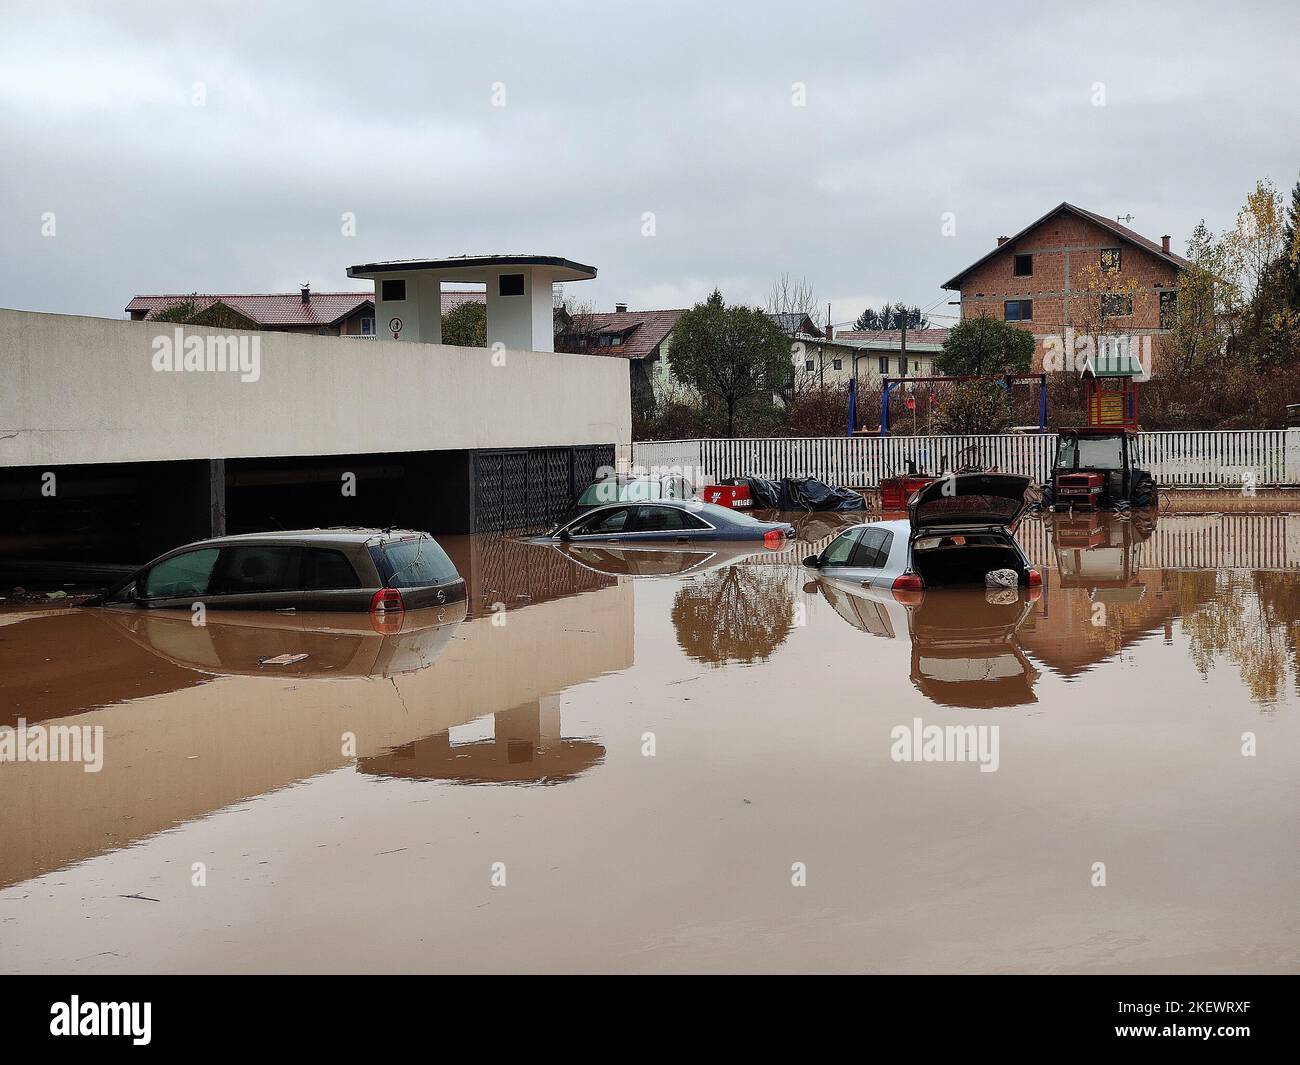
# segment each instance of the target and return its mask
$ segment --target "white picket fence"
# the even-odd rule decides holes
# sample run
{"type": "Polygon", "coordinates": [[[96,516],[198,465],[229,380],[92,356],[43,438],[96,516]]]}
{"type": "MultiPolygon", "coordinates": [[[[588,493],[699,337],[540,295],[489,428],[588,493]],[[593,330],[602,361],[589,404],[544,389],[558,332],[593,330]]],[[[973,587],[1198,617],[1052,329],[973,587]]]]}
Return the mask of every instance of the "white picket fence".
{"type": "MultiPolygon", "coordinates": [[[[780,477],[812,476],[832,485],[877,488],[882,478],[906,471],[909,458],[923,472],[974,464],[1044,480],[1048,476],[1056,446],[1056,433],[947,436],[708,439],[639,442],[632,445],[633,466],[646,469],[681,469],[689,472],[698,484],[739,476],[780,477]]],[[[1152,432],[1139,434],[1140,462],[1162,487],[1242,488],[1300,484],[1300,430],[1267,430],[1152,432]]]]}

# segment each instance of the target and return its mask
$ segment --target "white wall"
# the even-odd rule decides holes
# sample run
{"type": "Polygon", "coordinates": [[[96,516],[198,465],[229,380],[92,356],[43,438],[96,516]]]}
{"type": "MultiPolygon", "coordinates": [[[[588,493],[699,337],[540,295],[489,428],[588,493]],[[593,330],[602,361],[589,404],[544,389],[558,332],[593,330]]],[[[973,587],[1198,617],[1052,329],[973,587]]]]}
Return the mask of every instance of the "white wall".
{"type": "MultiPolygon", "coordinates": [[[[625,360],[527,351],[506,351],[504,366],[493,365],[492,350],[417,343],[185,327],[185,335],[247,337],[260,347],[260,380],[244,384],[237,372],[157,372],[153,367],[155,337],[172,334],[173,325],[0,310],[0,466],[228,457],[284,456],[595,443],[627,444],[631,433],[628,369],[625,360]]],[[[376,323],[382,339],[388,321],[376,323]]]]}

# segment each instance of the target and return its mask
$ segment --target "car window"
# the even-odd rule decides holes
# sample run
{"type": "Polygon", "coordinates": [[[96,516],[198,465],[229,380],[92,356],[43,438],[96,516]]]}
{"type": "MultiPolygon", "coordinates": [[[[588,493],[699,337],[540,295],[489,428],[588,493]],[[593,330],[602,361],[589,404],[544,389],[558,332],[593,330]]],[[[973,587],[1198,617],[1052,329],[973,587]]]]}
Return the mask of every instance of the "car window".
{"type": "Polygon", "coordinates": [[[842,534],[830,543],[824,550],[819,561],[821,565],[847,565],[864,530],[860,527],[848,531],[842,534]]]}
{"type": "Polygon", "coordinates": [[[223,548],[216,576],[211,589],[212,594],[236,595],[299,590],[302,586],[300,576],[303,548],[283,545],[259,544],[223,548]]]}
{"type": "Polygon", "coordinates": [[[454,564],[444,550],[433,538],[425,536],[389,542],[385,544],[373,546],[371,552],[384,576],[386,586],[396,588],[425,586],[455,579],[459,576],[454,564]]]}
{"type": "Polygon", "coordinates": [[[623,531],[625,525],[628,519],[631,507],[618,507],[596,513],[570,527],[570,532],[574,535],[590,535],[623,531]]]}
{"type": "Polygon", "coordinates": [[[145,598],[198,596],[208,594],[212,574],[219,552],[215,547],[184,553],[163,561],[150,569],[144,579],[144,593],[145,598]]]}
{"type": "Polygon", "coordinates": [[[672,507],[649,505],[641,505],[634,508],[625,531],[639,532],[679,531],[708,528],[707,523],[684,511],[672,507]]]}
{"type": "Polygon", "coordinates": [[[877,568],[885,565],[888,559],[893,533],[886,530],[868,528],[863,531],[861,538],[854,551],[851,564],[856,567],[877,568]]]}
{"type": "Polygon", "coordinates": [[[361,582],[351,562],[342,552],[333,549],[303,548],[301,582],[302,588],[318,590],[354,589],[362,587],[361,582]]]}

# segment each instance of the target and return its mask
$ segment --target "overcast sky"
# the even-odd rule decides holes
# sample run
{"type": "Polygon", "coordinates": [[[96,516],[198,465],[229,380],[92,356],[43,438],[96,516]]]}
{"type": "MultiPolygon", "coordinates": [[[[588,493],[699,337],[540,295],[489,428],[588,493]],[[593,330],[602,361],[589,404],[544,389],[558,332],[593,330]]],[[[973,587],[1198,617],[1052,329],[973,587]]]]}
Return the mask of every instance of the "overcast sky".
{"type": "Polygon", "coordinates": [[[942,282],[1063,199],[1106,215],[1133,214],[1132,228],[1154,238],[1170,232],[1176,251],[1200,217],[1222,229],[1261,176],[1288,191],[1300,172],[1300,6],[1291,0],[1268,3],[967,4],[560,2],[81,3],[0,1],[0,306],[119,317],[133,293],[289,291],[305,280],[321,291],[367,287],[346,278],[347,265],[380,259],[492,252],[558,254],[598,267],[597,280],[570,286],[570,295],[599,307],[688,307],[719,285],[729,302],[764,302],[778,274],[806,277],[838,323],[893,298],[951,313],[942,282]],[[355,214],[356,235],[342,235],[344,212],[355,214]],[[955,214],[956,235],[942,234],[945,211],[955,214]]]}

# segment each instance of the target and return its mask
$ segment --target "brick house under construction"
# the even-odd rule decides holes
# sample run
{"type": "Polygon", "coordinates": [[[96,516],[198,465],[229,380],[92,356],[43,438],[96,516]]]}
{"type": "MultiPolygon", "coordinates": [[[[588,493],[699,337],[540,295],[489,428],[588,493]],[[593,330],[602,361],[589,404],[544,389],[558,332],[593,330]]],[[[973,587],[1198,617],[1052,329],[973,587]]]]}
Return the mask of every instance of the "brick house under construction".
{"type": "Polygon", "coordinates": [[[1036,339],[1034,370],[1041,370],[1048,338],[1064,338],[1068,326],[1077,334],[1122,335],[1140,339],[1147,336],[1157,364],[1161,338],[1170,332],[1178,275],[1192,264],[1170,250],[1170,236],[1163,236],[1159,244],[1108,218],[1064,202],[1011,237],[998,237],[997,246],[942,286],[960,293],[961,318],[989,315],[1030,331],[1036,339]]]}

